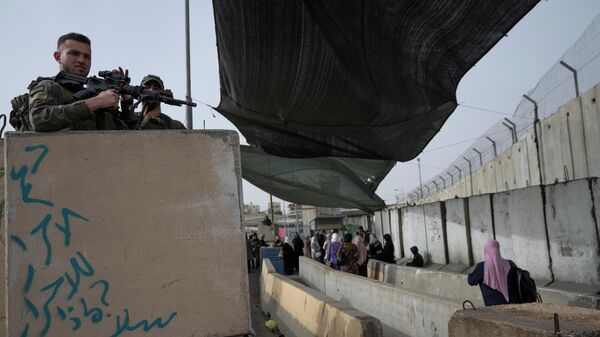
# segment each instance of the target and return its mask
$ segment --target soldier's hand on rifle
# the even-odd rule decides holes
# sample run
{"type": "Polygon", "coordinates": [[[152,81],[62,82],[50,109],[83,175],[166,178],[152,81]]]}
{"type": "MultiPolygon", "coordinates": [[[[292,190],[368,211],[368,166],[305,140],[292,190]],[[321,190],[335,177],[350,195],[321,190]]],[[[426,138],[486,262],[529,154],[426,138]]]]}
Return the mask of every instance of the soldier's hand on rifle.
{"type": "Polygon", "coordinates": [[[105,90],[96,96],[85,100],[85,102],[90,110],[93,112],[99,109],[105,108],[118,109],[119,105],[120,99],[119,95],[113,90],[105,90]]]}
{"type": "MultiPolygon", "coordinates": [[[[113,69],[112,72],[123,76],[128,77],[128,69],[124,69],[120,66],[119,65],[118,69],[113,69]]],[[[129,95],[121,95],[122,102],[123,101],[128,103],[132,103],[133,101],[133,97],[129,95]]]]}

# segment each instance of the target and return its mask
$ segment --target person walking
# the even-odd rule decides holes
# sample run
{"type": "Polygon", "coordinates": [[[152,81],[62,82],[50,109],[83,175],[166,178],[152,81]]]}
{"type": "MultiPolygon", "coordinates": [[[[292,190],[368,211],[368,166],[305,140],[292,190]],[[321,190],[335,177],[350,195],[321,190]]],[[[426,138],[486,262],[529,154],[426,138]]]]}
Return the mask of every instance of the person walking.
{"type": "Polygon", "coordinates": [[[338,251],[336,255],[338,259],[337,261],[341,271],[350,273],[354,274],[358,274],[358,264],[359,254],[357,246],[351,242],[352,240],[352,235],[348,233],[344,235],[344,242],[338,251]]]}
{"type": "Polygon", "coordinates": [[[502,258],[499,243],[495,240],[487,240],[484,245],[484,261],[477,264],[473,272],[468,275],[468,283],[472,286],[479,285],[485,305],[489,306],[516,303],[520,303],[520,299],[516,274],[517,267],[513,261],[502,258]]]}

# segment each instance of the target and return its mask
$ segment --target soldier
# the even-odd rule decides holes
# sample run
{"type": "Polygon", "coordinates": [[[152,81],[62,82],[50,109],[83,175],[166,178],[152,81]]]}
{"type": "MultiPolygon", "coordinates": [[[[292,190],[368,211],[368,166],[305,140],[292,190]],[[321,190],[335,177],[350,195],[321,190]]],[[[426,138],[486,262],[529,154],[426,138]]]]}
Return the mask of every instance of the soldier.
{"type": "MultiPolygon", "coordinates": [[[[135,122],[135,117],[130,114],[127,121],[118,119],[111,111],[115,112],[119,106],[119,102],[123,99],[122,111],[131,111],[126,105],[130,105],[132,101],[131,97],[120,97],[114,90],[106,90],[94,97],[83,100],[75,100],[73,95],[83,87],[75,85],[65,85],[55,82],[53,78],[44,78],[40,77],[29,85],[29,116],[28,121],[31,126],[24,126],[22,130],[30,129],[36,131],[83,130],[94,130],[127,129],[126,122],[135,122]]],[[[53,55],[61,71],[80,76],[87,76],[91,66],[91,41],[86,36],[76,33],[69,33],[60,37],[57,42],[57,49],[53,55]]],[[[123,71],[119,66],[119,73],[127,75],[127,70],[123,71]]]]}
{"type": "MultiPolygon", "coordinates": [[[[180,122],[171,118],[165,114],[161,112],[161,106],[160,102],[143,102],[142,110],[137,129],[145,130],[154,129],[185,129],[185,126],[180,122]]],[[[158,76],[149,74],[143,78],[140,85],[152,91],[157,92],[165,91],[163,80],[158,76]]],[[[170,89],[166,91],[170,93],[170,89]]]]}

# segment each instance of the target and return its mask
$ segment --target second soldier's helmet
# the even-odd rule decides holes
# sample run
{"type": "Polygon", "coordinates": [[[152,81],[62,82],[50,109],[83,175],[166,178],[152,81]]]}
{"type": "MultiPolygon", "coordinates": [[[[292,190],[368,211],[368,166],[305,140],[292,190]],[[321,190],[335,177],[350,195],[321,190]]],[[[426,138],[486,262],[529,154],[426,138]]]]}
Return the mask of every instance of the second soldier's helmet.
{"type": "Polygon", "coordinates": [[[140,85],[143,86],[146,84],[150,82],[154,82],[157,83],[161,90],[164,90],[164,84],[162,80],[159,76],[150,74],[143,78],[140,85]]]}

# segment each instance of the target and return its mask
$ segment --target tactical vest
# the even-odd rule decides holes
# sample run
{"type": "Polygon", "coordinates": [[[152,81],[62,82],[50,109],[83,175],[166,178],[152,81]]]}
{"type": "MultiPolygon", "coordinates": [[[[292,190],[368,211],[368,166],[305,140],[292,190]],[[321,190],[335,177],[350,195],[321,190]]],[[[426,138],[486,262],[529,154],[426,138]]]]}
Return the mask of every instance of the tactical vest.
{"type": "MultiPolygon", "coordinates": [[[[26,93],[15,97],[11,101],[12,111],[11,109],[9,117],[9,122],[13,127],[17,131],[33,131],[29,117],[29,93],[26,93]]],[[[33,80],[27,88],[29,90],[36,86],[40,81],[45,80],[53,80],[53,77],[39,77],[35,80],[33,80]]]]}

